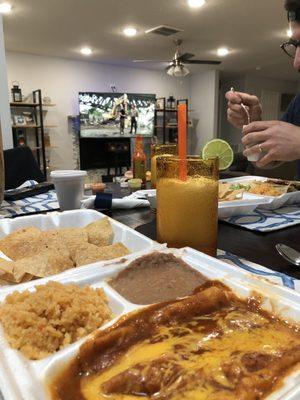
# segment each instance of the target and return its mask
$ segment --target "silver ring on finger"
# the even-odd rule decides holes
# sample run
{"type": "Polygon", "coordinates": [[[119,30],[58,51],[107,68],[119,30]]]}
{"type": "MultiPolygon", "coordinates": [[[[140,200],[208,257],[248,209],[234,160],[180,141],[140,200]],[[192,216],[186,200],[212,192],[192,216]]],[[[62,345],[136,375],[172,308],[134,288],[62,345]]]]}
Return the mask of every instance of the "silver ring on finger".
{"type": "Polygon", "coordinates": [[[263,153],[261,154],[265,153],[265,152],[262,145],[260,143],[258,146],[259,147],[260,153],[263,153]]]}

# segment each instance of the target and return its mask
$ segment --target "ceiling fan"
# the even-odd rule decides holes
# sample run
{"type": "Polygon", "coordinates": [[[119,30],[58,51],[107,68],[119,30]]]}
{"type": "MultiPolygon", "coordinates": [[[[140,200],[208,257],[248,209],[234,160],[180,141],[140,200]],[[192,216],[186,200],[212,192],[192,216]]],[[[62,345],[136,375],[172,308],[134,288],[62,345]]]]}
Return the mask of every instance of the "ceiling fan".
{"type": "Polygon", "coordinates": [[[196,55],[191,53],[187,53],[181,54],[180,50],[182,43],[182,39],[175,39],[174,42],[176,46],[176,51],[172,60],[132,60],[137,63],[142,62],[169,62],[169,66],[165,69],[168,75],[175,77],[183,77],[189,74],[190,72],[188,68],[184,65],[187,64],[217,65],[221,64],[221,61],[203,60],[196,60],[192,58],[196,55]]]}

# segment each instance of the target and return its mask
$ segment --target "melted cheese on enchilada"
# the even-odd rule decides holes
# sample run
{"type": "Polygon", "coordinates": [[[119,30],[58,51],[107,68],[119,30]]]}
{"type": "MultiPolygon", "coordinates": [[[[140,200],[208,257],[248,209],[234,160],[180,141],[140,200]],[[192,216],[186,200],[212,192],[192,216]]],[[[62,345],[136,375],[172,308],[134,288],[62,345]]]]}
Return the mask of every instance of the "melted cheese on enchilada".
{"type": "Polygon", "coordinates": [[[300,336],[298,330],[260,310],[249,303],[240,301],[226,288],[212,287],[184,300],[151,307],[132,316],[115,327],[105,336],[101,336],[83,348],[71,375],[65,375],[55,384],[54,399],[79,399],[94,400],[98,399],[131,400],[140,398],[164,400],[257,400],[265,398],[274,389],[276,384],[300,361],[300,336]],[[75,374],[76,395],[73,390],[71,395],[64,390],[62,382],[75,374]]]}

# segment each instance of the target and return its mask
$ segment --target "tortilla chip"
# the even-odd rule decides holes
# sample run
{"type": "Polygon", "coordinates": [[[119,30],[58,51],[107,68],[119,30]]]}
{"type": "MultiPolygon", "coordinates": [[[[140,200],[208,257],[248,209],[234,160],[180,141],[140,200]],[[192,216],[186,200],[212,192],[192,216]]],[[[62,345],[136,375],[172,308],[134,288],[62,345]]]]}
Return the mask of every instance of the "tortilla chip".
{"type": "Polygon", "coordinates": [[[102,219],[89,224],[85,228],[86,231],[88,235],[88,242],[95,245],[100,246],[106,246],[112,244],[114,233],[111,225],[108,218],[106,217],[102,219]]]}
{"type": "Polygon", "coordinates": [[[108,260],[124,256],[130,254],[130,251],[121,243],[117,243],[112,245],[101,247],[88,243],[79,247],[72,255],[75,263],[77,267],[99,261],[108,260]]]}
{"type": "Polygon", "coordinates": [[[49,250],[37,255],[31,257],[27,257],[17,261],[14,264],[14,275],[18,281],[23,278],[25,273],[28,273],[35,277],[41,278],[57,274],[66,270],[67,269],[74,267],[72,260],[64,254],[60,254],[56,252],[49,250]]]}
{"type": "Polygon", "coordinates": [[[15,264],[11,261],[7,261],[7,260],[1,258],[0,261],[0,275],[8,274],[12,274],[13,272],[13,264],[15,264]]]}
{"type": "Polygon", "coordinates": [[[0,241],[0,249],[5,255],[13,260],[17,260],[32,254],[37,254],[39,245],[39,241],[38,239],[41,233],[39,229],[31,227],[18,230],[8,235],[0,241]]]}
{"type": "Polygon", "coordinates": [[[231,201],[238,200],[245,191],[244,189],[232,189],[231,190],[232,184],[224,183],[220,183],[219,186],[219,201],[231,201]]]}
{"type": "Polygon", "coordinates": [[[42,241],[44,245],[47,249],[51,249],[58,248],[60,252],[67,253],[71,252],[83,243],[88,243],[88,236],[86,231],[82,228],[65,228],[61,229],[53,230],[42,232],[42,241]]]}

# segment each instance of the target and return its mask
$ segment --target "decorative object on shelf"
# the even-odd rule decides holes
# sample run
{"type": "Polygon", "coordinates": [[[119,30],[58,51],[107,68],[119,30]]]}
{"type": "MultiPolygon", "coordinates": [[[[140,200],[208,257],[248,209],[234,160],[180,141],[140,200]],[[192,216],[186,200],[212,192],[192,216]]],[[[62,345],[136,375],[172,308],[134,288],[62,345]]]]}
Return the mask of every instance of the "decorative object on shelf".
{"type": "Polygon", "coordinates": [[[19,86],[19,82],[15,81],[13,81],[13,87],[11,89],[12,97],[12,101],[15,102],[22,102],[22,92],[19,86]]]}
{"type": "Polygon", "coordinates": [[[156,101],[156,109],[160,110],[164,109],[164,98],[157,98],[156,101]]]}
{"type": "Polygon", "coordinates": [[[26,140],[23,134],[20,134],[17,139],[17,142],[18,146],[26,146],[26,140]]]}
{"type": "Polygon", "coordinates": [[[48,96],[44,96],[43,99],[43,104],[46,105],[47,105],[51,104],[51,98],[48,96]]]}
{"type": "Polygon", "coordinates": [[[34,125],[36,123],[35,118],[35,116],[33,112],[28,111],[24,111],[23,114],[23,115],[25,119],[26,124],[30,125],[34,125]]]}
{"type": "Polygon", "coordinates": [[[170,95],[168,99],[167,100],[167,108],[174,109],[175,109],[175,103],[176,101],[174,97],[172,96],[174,95],[170,95]]]}
{"type": "Polygon", "coordinates": [[[27,141],[24,133],[24,129],[21,127],[19,128],[14,129],[14,135],[13,139],[15,147],[16,146],[25,146],[27,145],[27,141]]]}
{"type": "Polygon", "coordinates": [[[175,118],[169,118],[171,119],[167,120],[167,126],[170,127],[177,127],[178,123],[177,125],[177,119],[175,118]]]}
{"type": "Polygon", "coordinates": [[[26,121],[25,116],[20,114],[16,114],[13,116],[14,124],[14,125],[21,126],[25,126],[27,124],[26,121]]]}

